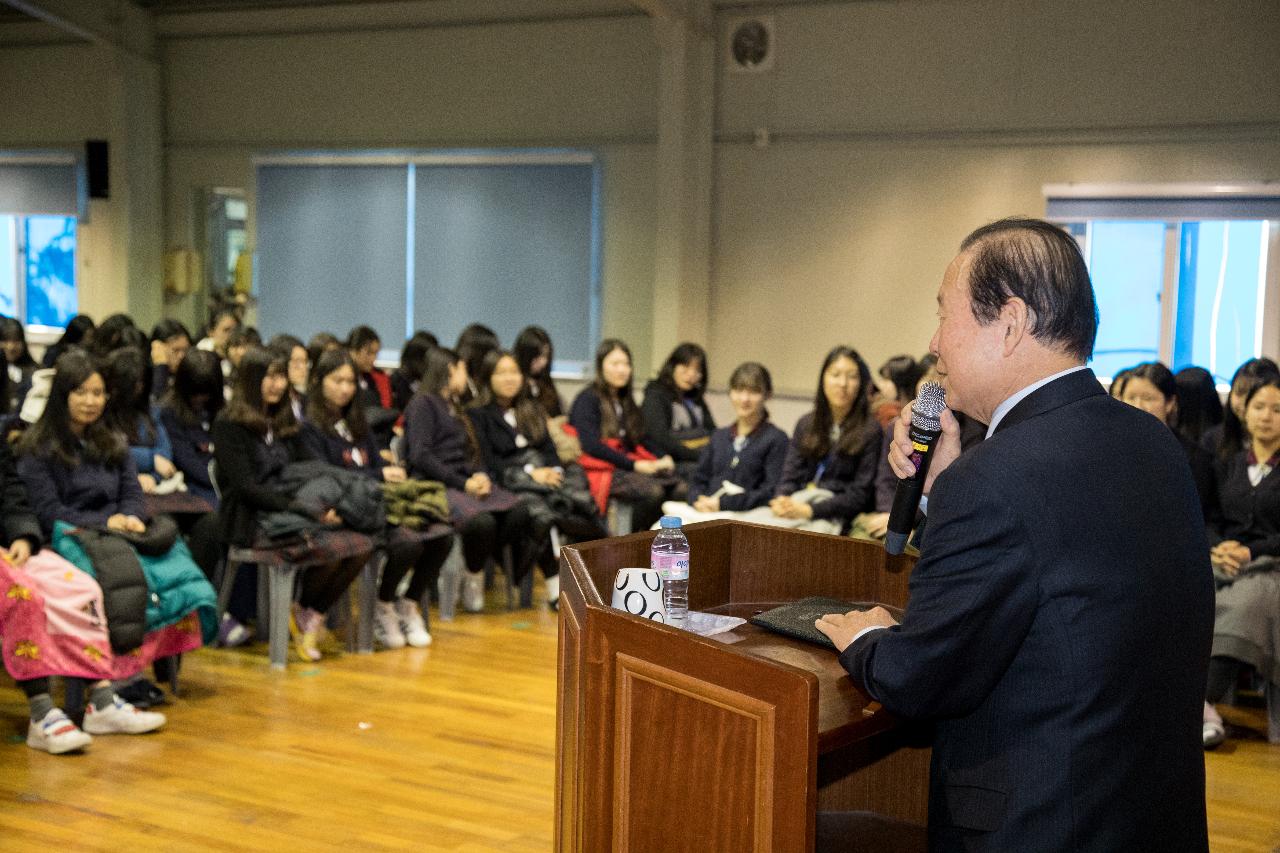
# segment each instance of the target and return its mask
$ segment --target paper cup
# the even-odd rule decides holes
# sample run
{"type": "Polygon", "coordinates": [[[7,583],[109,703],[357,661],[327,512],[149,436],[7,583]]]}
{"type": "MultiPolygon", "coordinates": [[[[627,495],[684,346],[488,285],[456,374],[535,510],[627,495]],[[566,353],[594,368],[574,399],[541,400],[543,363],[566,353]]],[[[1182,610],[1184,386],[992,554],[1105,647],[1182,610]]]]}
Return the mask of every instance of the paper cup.
{"type": "Polygon", "coordinates": [[[667,616],[663,594],[663,581],[659,571],[647,568],[625,568],[619,570],[616,576],[612,598],[612,606],[641,617],[667,623],[667,616]]]}

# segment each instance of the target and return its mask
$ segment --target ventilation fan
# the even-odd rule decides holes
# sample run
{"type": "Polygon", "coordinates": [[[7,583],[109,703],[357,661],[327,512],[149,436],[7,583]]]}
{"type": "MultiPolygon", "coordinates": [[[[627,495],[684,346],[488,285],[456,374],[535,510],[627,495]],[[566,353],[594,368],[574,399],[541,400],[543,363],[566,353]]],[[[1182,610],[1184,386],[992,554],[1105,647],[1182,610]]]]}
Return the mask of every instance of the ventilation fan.
{"type": "Polygon", "coordinates": [[[732,22],[729,27],[727,44],[728,54],[728,65],[734,72],[751,73],[758,73],[772,70],[776,51],[774,35],[774,19],[769,16],[754,16],[732,22]]]}

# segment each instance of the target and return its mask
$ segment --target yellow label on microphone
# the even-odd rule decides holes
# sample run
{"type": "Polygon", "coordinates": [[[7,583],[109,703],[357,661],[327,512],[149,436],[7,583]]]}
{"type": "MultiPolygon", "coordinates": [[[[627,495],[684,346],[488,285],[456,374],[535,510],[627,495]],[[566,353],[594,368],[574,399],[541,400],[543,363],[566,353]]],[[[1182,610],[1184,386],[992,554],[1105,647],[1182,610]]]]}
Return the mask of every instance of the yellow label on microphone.
{"type": "Polygon", "coordinates": [[[928,446],[919,442],[912,441],[912,446],[915,451],[922,453],[928,451],[928,446]]]}

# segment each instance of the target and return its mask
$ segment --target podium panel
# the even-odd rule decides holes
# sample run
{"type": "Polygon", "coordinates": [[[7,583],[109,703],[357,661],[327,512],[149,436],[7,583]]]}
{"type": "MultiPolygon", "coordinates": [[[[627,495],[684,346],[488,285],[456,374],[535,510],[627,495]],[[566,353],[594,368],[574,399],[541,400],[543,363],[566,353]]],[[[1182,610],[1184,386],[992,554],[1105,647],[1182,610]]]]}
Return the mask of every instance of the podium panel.
{"type": "MultiPolygon", "coordinates": [[[[558,691],[556,844],[559,851],[650,853],[813,850],[815,810],[865,810],[920,824],[926,821],[928,750],[918,733],[896,722],[847,679],[833,651],[772,634],[748,624],[721,638],[705,638],[608,607],[613,579],[618,568],[647,565],[652,531],[563,548],[558,691]]],[[[888,558],[879,546],[850,539],[716,520],[686,528],[691,547],[690,608],[747,617],[787,601],[817,594],[905,606],[910,558],[888,558]]]]}

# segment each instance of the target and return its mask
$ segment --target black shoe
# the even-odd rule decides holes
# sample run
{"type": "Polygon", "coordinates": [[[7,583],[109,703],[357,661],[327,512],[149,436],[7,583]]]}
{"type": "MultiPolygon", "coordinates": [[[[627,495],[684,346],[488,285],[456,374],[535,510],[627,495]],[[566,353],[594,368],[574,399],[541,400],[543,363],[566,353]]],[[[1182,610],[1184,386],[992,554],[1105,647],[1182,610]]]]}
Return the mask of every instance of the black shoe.
{"type": "Polygon", "coordinates": [[[133,682],[116,691],[117,695],[123,700],[142,710],[148,709],[154,706],[166,704],[167,700],[162,690],[152,682],[144,678],[133,682]]]}

